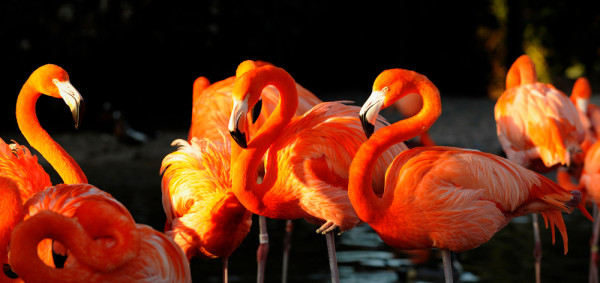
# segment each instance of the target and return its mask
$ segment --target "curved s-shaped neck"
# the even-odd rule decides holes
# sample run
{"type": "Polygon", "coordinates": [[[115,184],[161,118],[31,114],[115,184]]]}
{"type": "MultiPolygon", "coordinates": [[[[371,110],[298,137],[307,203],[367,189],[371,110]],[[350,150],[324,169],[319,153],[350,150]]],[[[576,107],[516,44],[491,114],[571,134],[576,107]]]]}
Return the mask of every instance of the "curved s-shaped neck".
{"type": "Polygon", "coordinates": [[[32,147],[39,151],[42,156],[50,163],[60,176],[65,184],[88,183],[87,178],[79,166],[74,160],[59,144],[55,142],[41,126],[37,117],[35,109],[37,100],[40,96],[41,92],[35,89],[28,80],[22,88],[17,100],[16,112],[17,122],[22,133],[32,147]]]}
{"type": "Polygon", "coordinates": [[[250,102],[256,102],[262,91],[265,87],[271,85],[278,89],[280,96],[280,100],[276,107],[267,120],[250,140],[246,149],[242,149],[236,142],[232,140],[232,175],[233,191],[243,205],[249,210],[255,213],[264,209],[263,203],[260,199],[274,183],[277,177],[277,172],[268,171],[261,184],[256,184],[257,176],[257,170],[265,153],[293,117],[298,105],[298,97],[294,79],[283,69],[268,65],[247,72],[237,78],[234,88],[234,96],[241,97],[247,94],[250,102]]]}
{"type": "Polygon", "coordinates": [[[419,93],[423,99],[423,107],[417,114],[380,129],[373,134],[359,149],[353,160],[350,168],[349,185],[348,193],[351,201],[360,219],[364,221],[369,222],[381,216],[393,201],[394,188],[386,188],[381,198],[375,195],[371,185],[372,176],[377,159],[389,148],[393,145],[415,137],[428,130],[441,114],[441,100],[437,87],[424,76],[413,72],[414,75],[400,76],[396,79],[405,80],[403,88],[396,90],[391,89],[386,95],[386,101],[382,107],[387,107],[400,98],[410,93],[419,93]]]}

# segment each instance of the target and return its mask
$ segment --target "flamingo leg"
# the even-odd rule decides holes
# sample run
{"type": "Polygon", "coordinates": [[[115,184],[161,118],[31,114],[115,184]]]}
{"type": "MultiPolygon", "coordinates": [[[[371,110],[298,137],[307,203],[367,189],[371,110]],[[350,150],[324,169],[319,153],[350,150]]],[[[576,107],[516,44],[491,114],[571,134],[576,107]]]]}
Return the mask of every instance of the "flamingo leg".
{"type": "Polygon", "coordinates": [[[228,283],[228,257],[224,257],[222,258],[223,276],[223,281],[224,283],[228,283]]]}
{"type": "Polygon", "coordinates": [[[266,217],[263,216],[259,216],[259,246],[257,250],[257,261],[258,265],[257,276],[257,283],[263,283],[265,278],[265,270],[267,257],[269,249],[269,241],[268,237],[267,228],[266,217]]]}
{"type": "Polygon", "coordinates": [[[287,220],[286,223],[286,227],[285,231],[286,231],[284,238],[283,245],[283,256],[282,277],[282,283],[287,283],[287,276],[289,261],[289,255],[291,247],[291,236],[293,228],[293,225],[292,220],[287,220]]]}
{"type": "Polygon", "coordinates": [[[534,236],[534,251],[535,269],[536,283],[540,283],[541,281],[541,263],[542,253],[540,236],[538,219],[538,215],[534,213],[533,215],[532,213],[533,232],[534,236]]]}
{"type": "Polygon", "coordinates": [[[598,218],[600,214],[599,211],[598,206],[595,202],[593,206],[594,212],[593,210],[594,220],[592,237],[590,241],[591,243],[590,258],[589,281],[591,283],[599,283],[598,272],[598,242],[600,231],[600,222],[598,218]]]}
{"type": "Polygon", "coordinates": [[[452,264],[451,251],[447,250],[443,250],[441,251],[442,255],[443,265],[444,270],[445,282],[448,283],[452,283],[453,281],[452,268],[452,264]]]}
{"type": "Polygon", "coordinates": [[[329,262],[331,274],[331,282],[334,283],[339,283],[339,274],[338,270],[336,253],[335,248],[335,241],[333,233],[333,231],[330,231],[325,234],[326,236],[327,245],[329,258],[329,262]]]}

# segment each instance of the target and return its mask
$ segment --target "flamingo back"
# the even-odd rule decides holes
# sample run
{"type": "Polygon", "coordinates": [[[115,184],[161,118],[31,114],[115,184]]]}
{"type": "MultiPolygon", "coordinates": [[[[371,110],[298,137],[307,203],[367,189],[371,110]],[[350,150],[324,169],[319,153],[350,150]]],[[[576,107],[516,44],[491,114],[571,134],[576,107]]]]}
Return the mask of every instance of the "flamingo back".
{"type": "Polygon", "coordinates": [[[508,89],[498,100],[495,107],[495,115],[498,138],[509,159],[513,160],[523,166],[529,166],[532,159],[541,158],[546,168],[557,164],[570,165],[571,152],[576,151],[580,148],[579,144],[583,141],[585,134],[576,109],[568,97],[550,85],[541,83],[534,83],[508,89]]]}
{"type": "Polygon", "coordinates": [[[404,231],[377,231],[388,244],[402,248],[419,249],[429,245],[458,252],[474,248],[487,241],[514,217],[530,213],[541,213],[550,224],[553,232],[556,225],[563,236],[563,242],[567,251],[567,235],[560,211],[570,212],[580,203],[572,202],[575,196],[548,179],[511,161],[494,155],[473,150],[437,146],[426,148],[417,148],[406,151],[399,155],[390,166],[389,172],[396,172],[396,174],[387,173],[386,192],[383,199],[391,198],[390,208],[395,210],[388,215],[404,215],[397,219],[385,217],[378,221],[400,222],[401,226],[387,225],[391,227],[406,227],[406,237],[404,231]]]}

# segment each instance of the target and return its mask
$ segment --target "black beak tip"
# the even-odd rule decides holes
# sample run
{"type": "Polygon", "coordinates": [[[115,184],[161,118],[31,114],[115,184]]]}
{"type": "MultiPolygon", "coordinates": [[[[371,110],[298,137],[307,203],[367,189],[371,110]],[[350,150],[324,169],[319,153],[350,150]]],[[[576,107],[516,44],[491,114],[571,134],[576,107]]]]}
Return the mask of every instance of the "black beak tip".
{"type": "Polygon", "coordinates": [[[237,129],[234,131],[230,131],[230,134],[236,143],[242,148],[247,148],[246,138],[244,134],[242,133],[237,129]]]}
{"type": "Polygon", "coordinates": [[[367,138],[370,138],[374,131],[375,126],[373,124],[369,123],[367,119],[363,116],[360,117],[360,118],[363,130],[367,138]]]}
{"type": "Polygon", "coordinates": [[[11,279],[16,279],[20,277],[14,272],[9,264],[5,263],[3,265],[3,271],[6,276],[11,279]]]}

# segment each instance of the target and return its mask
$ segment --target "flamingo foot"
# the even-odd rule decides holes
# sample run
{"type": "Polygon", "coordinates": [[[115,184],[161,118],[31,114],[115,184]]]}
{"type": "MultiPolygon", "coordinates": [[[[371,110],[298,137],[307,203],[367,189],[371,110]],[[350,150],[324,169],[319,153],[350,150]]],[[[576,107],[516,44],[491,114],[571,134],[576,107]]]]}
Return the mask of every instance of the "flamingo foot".
{"type": "Polygon", "coordinates": [[[319,229],[316,230],[316,233],[322,234],[324,235],[334,230],[339,227],[339,226],[330,221],[327,221],[326,223],[322,225],[319,229]]]}

